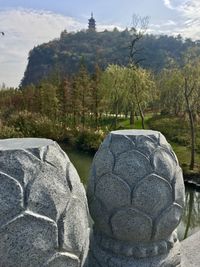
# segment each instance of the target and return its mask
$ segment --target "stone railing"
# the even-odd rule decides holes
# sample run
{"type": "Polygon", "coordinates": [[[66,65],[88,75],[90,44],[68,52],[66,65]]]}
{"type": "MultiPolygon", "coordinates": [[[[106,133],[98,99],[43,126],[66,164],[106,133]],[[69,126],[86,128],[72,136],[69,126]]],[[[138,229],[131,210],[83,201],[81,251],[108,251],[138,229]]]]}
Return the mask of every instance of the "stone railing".
{"type": "Polygon", "coordinates": [[[86,198],[84,188],[75,169],[67,156],[56,143],[50,140],[42,139],[10,139],[0,141],[0,198],[1,202],[0,211],[0,267],[39,267],[43,266],[72,267],[78,267],[83,265],[87,257],[89,240],[88,221],[88,211],[86,198]]]}
{"type": "Polygon", "coordinates": [[[88,198],[91,215],[94,221],[94,228],[91,240],[89,259],[89,266],[100,266],[104,267],[109,266],[147,266],[151,267],[168,266],[176,266],[180,265],[180,245],[176,233],[176,228],[180,221],[184,203],[184,187],[182,173],[175,155],[163,135],[157,132],[149,131],[116,131],[109,134],[101,146],[94,159],[91,172],[88,189],[88,198]]]}
{"type": "Polygon", "coordinates": [[[110,132],[94,157],[87,191],[88,198],[87,202],[84,188],[75,169],[67,156],[56,143],[50,140],[29,138],[21,139],[9,139],[0,141],[0,198],[1,202],[0,211],[0,267],[40,267],[44,266],[55,267],[166,267],[184,266],[181,262],[180,244],[177,238],[176,228],[180,221],[184,203],[184,187],[182,173],[175,155],[163,135],[154,131],[127,130],[110,132]],[[94,222],[93,229],[89,235],[88,212],[88,203],[91,216],[94,222]]]}

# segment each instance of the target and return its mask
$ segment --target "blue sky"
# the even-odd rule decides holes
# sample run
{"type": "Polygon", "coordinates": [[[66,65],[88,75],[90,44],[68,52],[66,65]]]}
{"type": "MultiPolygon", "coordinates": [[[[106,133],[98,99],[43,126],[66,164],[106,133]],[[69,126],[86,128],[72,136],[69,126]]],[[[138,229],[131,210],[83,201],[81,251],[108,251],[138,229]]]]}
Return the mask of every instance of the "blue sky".
{"type": "Polygon", "coordinates": [[[91,11],[93,11],[97,24],[97,30],[100,31],[106,28],[109,29],[116,27],[123,29],[131,26],[132,15],[135,14],[142,16],[149,16],[150,20],[148,28],[148,33],[161,34],[176,35],[180,33],[184,37],[188,37],[194,39],[200,39],[200,0],[112,0],[88,0],[84,1],[80,0],[0,0],[0,31],[5,31],[5,37],[1,36],[0,45],[1,52],[0,63],[0,84],[4,82],[9,86],[18,86],[26,67],[27,63],[28,52],[35,46],[42,43],[59,37],[61,31],[66,28],[69,31],[76,31],[86,28],[91,11]]]}

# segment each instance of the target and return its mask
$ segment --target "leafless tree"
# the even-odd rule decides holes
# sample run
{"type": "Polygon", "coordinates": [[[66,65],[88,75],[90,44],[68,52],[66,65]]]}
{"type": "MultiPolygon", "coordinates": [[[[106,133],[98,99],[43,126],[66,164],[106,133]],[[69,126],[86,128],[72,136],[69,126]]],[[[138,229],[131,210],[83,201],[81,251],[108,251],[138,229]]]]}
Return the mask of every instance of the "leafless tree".
{"type": "Polygon", "coordinates": [[[145,60],[145,58],[140,57],[140,55],[144,48],[142,47],[143,48],[138,47],[138,44],[139,42],[143,37],[147,30],[149,22],[149,18],[148,16],[142,17],[134,14],[132,20],[132,26],[130,32],[132,36],[131,42],[129,47],[130,51],[130,64],[136,66],[140,63],[140,62],[145,60]]]}

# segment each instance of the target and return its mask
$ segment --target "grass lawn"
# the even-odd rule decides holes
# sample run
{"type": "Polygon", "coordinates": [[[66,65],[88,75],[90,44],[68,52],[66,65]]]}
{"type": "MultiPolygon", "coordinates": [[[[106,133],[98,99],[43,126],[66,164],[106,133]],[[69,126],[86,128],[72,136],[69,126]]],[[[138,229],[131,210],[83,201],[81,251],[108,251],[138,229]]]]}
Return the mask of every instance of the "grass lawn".
{"type": "Polygon", "coordinates": [[[190,157],[191,152],[190,149],[190,132],[188,122],[183,120],[182,118],[178,118],[162,116],[158,116],[153,118],[153,117],[148,119],[147,122],[148,127],[154,130],[157,130],[161,132],[166,137],[168,141],[171,145],[175,152],[178,158],[180,164],[185,174],[196,173],[200,173],[200,136],[198,135],[199,131],[197,127],[196,132],[196,144],[195,163],[195,167],[193,171],[189,171],[190,157]]]}

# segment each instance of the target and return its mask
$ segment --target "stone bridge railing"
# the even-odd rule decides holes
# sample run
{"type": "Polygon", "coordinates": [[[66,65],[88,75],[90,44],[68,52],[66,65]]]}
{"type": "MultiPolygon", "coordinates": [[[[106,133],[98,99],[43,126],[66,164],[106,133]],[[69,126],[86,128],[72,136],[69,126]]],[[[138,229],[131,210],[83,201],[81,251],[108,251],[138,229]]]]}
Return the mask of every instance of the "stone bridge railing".
{"type": "Polygon", "coordinates": [[[9,139],[0,141],[0,262],[0,267],[109,267],[164,267],[185,266],[181,259],[180,244],[177,238],[176,228],[180,221],[184,204],[184,186],[182,174],[176,156],[162,134],[154,131],[125,130],[111,132],[104,141],[95,156],[93,162],[87,192],[88,202],[86,198],[85,190],[74,167],[67,156],[56,143],[50,140],[29,138],[21,139],[9,139]],[[89,218],[88,203],[91,216],[94,222],[93,230],[89,231],[88,216],[89,218]]]}

